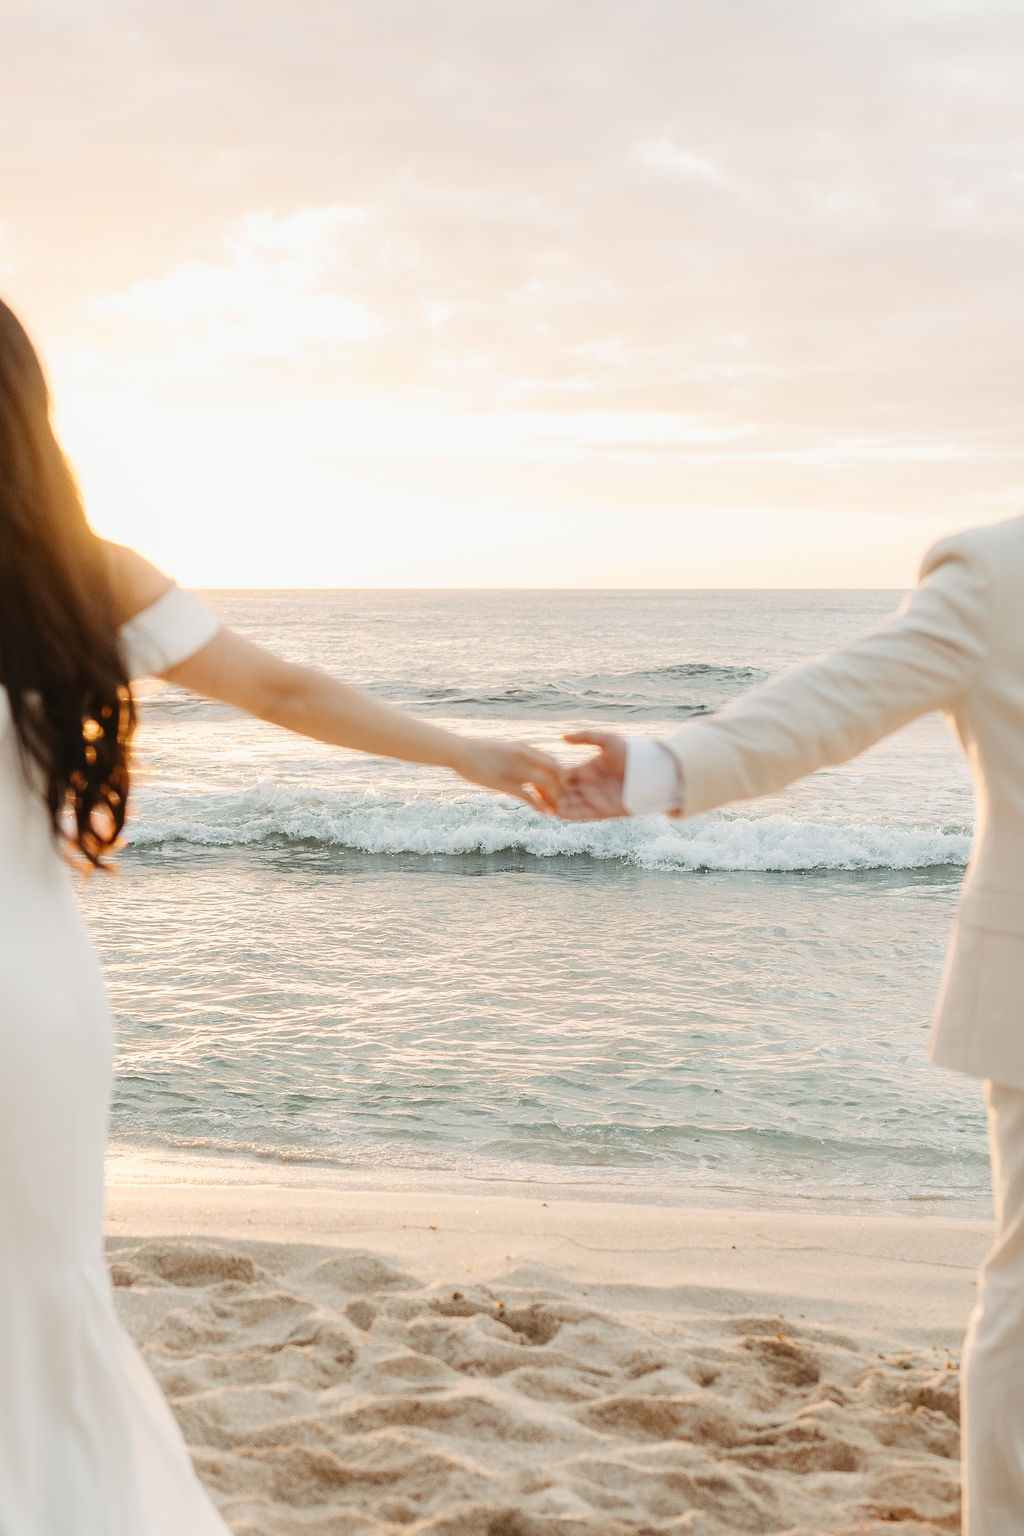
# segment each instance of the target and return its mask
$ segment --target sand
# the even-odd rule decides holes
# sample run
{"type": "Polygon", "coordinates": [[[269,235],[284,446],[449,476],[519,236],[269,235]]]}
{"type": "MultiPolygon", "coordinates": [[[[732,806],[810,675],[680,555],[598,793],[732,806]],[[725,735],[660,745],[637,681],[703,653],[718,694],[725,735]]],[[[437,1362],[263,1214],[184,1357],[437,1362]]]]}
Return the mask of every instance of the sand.
{"type": "Polygon", "coordinates": [[[289,1185],[206,1173],[184,1183],[179,1171],[112,1184],[108,1244],[119,1312],[171,1401],[201,1474],[236,1536],[575,1536],[883,1533],[952,1533],[958,1528],[958,1351],[990,1225],[982,1220],[679,1208],[533,1191],[483,1193],[295,1177],[289,1185]]]}

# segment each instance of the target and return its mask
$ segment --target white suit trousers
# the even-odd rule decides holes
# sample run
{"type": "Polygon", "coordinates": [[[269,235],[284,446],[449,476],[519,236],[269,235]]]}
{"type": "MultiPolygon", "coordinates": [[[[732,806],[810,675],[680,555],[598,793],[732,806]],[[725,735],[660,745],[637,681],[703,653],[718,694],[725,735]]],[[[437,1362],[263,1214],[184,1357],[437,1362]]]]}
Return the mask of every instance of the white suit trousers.
{"type": "Polygon", "coordinates": [[[989,1082],[986,1087],[997,1231],[995,1245],[980,1271],[978,1299],[967,1331],[962,1368],[963,1536],[1024,1536],[1024,1091],[989,1082]]]}

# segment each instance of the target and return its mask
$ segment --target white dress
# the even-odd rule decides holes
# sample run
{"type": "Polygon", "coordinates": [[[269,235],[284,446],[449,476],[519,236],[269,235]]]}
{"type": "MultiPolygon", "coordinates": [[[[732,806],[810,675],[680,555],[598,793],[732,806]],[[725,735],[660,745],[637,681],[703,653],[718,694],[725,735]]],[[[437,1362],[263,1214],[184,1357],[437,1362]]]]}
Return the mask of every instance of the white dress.
{"type": "MultiPolygon", "coordinates": [[[[45,808],[21,771],[5,692],[0,694],[0,1536],[228,1536],[228,1530],[194,1473],[182,1437],[159,1388],[115,1315],[102,1245],[103,1165],[112,1074],[112,1026],[101,971],[73,896],[69,871],[51,836],[45,808]]],[[[122,646],[134,677],[182,662],[211,639],[218,625],[196,597],[175,587],[122,629],[122,646]]]]}

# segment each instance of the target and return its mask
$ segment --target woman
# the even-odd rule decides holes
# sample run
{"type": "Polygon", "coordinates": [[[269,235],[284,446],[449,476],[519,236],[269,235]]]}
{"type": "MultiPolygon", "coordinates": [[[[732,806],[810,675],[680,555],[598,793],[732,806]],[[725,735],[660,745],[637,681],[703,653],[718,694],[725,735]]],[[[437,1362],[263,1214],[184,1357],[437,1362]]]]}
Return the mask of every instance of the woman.
{"type": "Polygon", "coordinates": [[[416,720],[320,673],[288,664],[218,625],[204,606],[132,551],[100,542],[88,525],[71,475],[51,429],[48,394],[39,360],[14,314],[0,302],[0,854],[0,1171],[0,1534],[19,1536],[226,1536],[226,1528],[193,1473],[183,1441],[156,1384],[115,1317],[102,1249],[102,1172],[112,1065],[111,1022],[99,967],[74,903],[65,850],[94,866],[107,862],[124,824],[129,788],[129,746],[134,720],[131,678],[153,673],[330,744],[452,769],[468,780],[546,808],[560,791],[556,761],[526,746],[467,739],[416,720]]]}

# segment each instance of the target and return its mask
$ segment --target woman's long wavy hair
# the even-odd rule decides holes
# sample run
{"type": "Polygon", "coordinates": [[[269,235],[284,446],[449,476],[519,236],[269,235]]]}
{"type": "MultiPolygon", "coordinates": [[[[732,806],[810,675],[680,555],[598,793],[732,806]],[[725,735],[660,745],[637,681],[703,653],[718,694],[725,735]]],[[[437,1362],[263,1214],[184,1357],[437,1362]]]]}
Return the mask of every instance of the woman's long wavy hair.
{"type": "Polygon", "coordinates": [[[97,867],[112,850],[124,826],[129,787],[128,753],[135,714],[124,661],[120,652],[103,547],[87,522],[79,491],[52,429],[49,393],[37,354],[15,315],[0,300],[0,680],[8,695],[12,723],[26,774],[42,792],[55,834],[66,839],[92,865],[97,867]]]}

